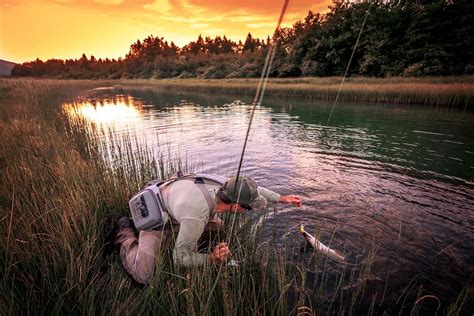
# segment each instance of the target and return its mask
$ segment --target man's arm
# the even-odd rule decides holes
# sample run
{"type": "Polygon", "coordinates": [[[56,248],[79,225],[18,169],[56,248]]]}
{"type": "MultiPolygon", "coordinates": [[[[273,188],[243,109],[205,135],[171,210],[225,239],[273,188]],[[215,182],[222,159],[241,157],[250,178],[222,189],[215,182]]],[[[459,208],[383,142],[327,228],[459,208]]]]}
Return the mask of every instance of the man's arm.
{"type": "Polygon", "coordinates": [[[280,202],[281,203],[292,203],[294,206],[299,207],[301,206],[301,199],[299,196],[295,195],[281,195],[263,187],[258,186],[258,190],[259,192],[267,201],[276,203],[280,202]]]}
{"type": "Polygon", "coordinates": [[[263,196],[268,202],[272,202],[276,203],[280,201],[281,195],[263,187],[259,186],[258,189],[259,194],[263,196]]]}
{"type": "Polygon", "coordinates": [[[191,218],[182,217],[180,221],[180,226],[173,253],[173,259],[175,264],[179,264],[188,267],[202,265],[206,263],[209,259],[209,254],[202,254],[197,252],[197,243],[203,232],[207,221],[191,218]]]}

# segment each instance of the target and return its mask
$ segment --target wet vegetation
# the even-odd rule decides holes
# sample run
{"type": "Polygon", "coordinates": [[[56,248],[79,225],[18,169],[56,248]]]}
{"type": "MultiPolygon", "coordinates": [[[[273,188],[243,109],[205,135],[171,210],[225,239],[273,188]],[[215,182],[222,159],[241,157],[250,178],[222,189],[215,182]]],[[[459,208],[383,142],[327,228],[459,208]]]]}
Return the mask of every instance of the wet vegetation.
{"type": "Polygon", "coordinates": [[[83,54],[81,58],[64,60],[52,59],[45,61],[37,60],[14,66],[13,75],[78,79],[163,78],[204,78],[209,79],[232,78],[254,78],[259,77],[270,44],[278,43],[274,64],[270,77],[342,76],[345,72],[365,18],[367,20],[348,72],[349,76],[389,77],[394,76],[438,76],[474,74],[473,20],[474,4],[471,0],[453,0],[351,1],[335,0],[326,14],[309,12],[307,16],[290,27],[279,30],[266,39],[255,38],[249,33],[245,41],[236,42],[224,36],[199,38],[181,48],[159,36],[149,36],[132,44],[128,53],[123,59],[99,59],[83,54]]]}
{"type": "Polygon", "coordinates": [[[0,110],[0,174],[2,181],[0,188],[0,264],[1,268],[0,295],[1,314],[136,314],[140,313],[241,315],[256,314],[378,314],[385,311],[418,314],[428,311],[454,315],[469,310],[473,292],[469,281],[454,302],[449,302],[409,285],[399,295],[398,306],[382,305],[384,293],[373,293],[367,285],[371,267],[377,252],[375,246],[365,260],[355,265],[338,265],[316,254],[309,255],[305,262],[294,261],[286,256],[286,249],[275,249],[272,244],[261,239],[259,226],[253,225],[256,221],[241,215],[236,235],[231,244],[234,259],[241,261],[240,267],[207,267],[185,270],[172,266],[168,253],[157,264],[155,277],[149,286],[139,288],[123,270],[116,254],[106,254],[104,244],[115,219],[128,213],[127,199],[151,178],[164,177],[183,166],[179,159],[151,152],[145,148],[137,147],[134,134],[119,139],[111,137],[106,145],[103,135],[109,134],[81,121],[70,121],[61,109],[62,102],[73,99],[83,90],[97,87],[100,83],[92,81],[20,80],[1,80],[0,87],[2,106],[0,110]],[[103,159],[104,145],[109,149],[113,159],[103,159]]]}

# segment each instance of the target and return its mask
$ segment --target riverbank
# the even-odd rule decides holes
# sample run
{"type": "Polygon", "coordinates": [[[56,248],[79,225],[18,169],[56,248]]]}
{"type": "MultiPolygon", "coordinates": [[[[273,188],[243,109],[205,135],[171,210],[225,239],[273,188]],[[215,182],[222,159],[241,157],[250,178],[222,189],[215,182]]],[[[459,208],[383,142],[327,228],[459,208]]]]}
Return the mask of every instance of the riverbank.
{"type": "MultiPolygon", "coordinates": [[[[339,91],[338,101],[408,104],[435,106],[457,107],[469,109],[474,105],[474,77],[469,75],[464,77],[442,77],[408,78],[401,77],[393,78],[367,78],[361,77],[347,78],[341,88],[342,77],[312,78],[270,79],[265,92],[266,96],[314,100],[335,101],[339,91]]],[[[253,97],[258,85],[258,79],[165,79],[161,80],[120,80],[115,84],[132,85],[143,85],[190,92],[232,93],[253,97]]]]}
{"type": "MultiPolygon", "coordinates": [[[[337,102],[356,102],[406,104],[433,106],[454,107],[469,110],[474,107],[474,76],[462,76],[458,77],[428,77],[422,78],[410,77],[377,78],[355,77],[348,77],[341,87],[342,77],[269,79],[265,94],[267,96],[282,98],[334,102],[337,96],[337,102]]],[[[258,84],[259,79],[164,79],[160,80],[150,79],[90,80],[30,79],[12,79],[4,79],[2,86],[7,86],[15,82],[27,81],[32,82],[39,82],[46,81],[51,83],[75,86],[87,83],[98,87],[120,85],[131,87],[151,87],[189,93],[200,92],[206,93],[242,95],[250,98],[254,97],[258,84]]]]}

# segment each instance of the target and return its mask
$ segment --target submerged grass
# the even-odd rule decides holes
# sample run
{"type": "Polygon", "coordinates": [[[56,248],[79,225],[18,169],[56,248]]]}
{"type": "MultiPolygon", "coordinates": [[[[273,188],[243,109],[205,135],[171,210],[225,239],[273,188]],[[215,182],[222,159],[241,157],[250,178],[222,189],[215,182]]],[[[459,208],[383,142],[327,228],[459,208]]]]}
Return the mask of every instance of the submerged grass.
{"type": "MultiPolygon", "coordinates": [[[[8,315],[25,314],[145,314],[234,315],[263,314],[280,315],[341,314],[374,313],[374,303],[368,307],[361,303],[365,294],[365,287],[376,252],[372,251],[366,260],[356,267],[343,265],[337,266],[315,253],[304,263],[289,260],[284,249],[277,249],[260,237],[262,232],[245,215],[239,218],[238,231],[231,245],[234,256],[242,264],[237,268],[212,266],[190,269],[172,266],[169,251],[157,263],[155,275],[149,286],[138,288],[125,273],[116,255],[104,256],[104,241],[116,218],[128,214],[128,198],[150,179],[165,176],[184,166],[182,161],[166,158],[137,145],[133,134],[124,138],[102,137],[110,131],[94,130],[93,126],[86,132],[87,123],[67,119],[60,109],[61,103],[78,95],[82,91],[104,83],[89,81],[71,82],[59,81],[18,80],[0,82],[2,103],[0,115],[0,175],[2,182],[0,189],[0,264],[1,268],[0,299],[0,314],[8,315]],[[113,160],[103,159],[104,150],[108,150],[113,160]]],[[[472,294],[472,288],[468,286],[450,306],[440,310],[454,314],[466,308],[472,294]]],[[[421,292],[411,307],[414,313],[419,312],[423,302],[431,298],[421,292]]]]}

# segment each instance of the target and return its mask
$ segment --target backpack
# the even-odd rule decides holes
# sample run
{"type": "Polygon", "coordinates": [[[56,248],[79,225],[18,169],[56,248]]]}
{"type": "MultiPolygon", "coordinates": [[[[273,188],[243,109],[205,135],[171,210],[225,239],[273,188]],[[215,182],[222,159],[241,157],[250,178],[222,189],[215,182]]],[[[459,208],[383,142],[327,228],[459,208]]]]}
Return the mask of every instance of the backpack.
{"type": "Polygon", "coordinates": [[[188,179],[193,179],[195,183],[202,193],[207,203],[210,210],[214,209],[214,199],[206,189],[204,184],[217,184],[221,186],[225,183],[227,179],[223,177],[215,175],[201,174],[193,173],[185,175],[179,171],[166,181],[154,180],[150,182],[140,191],[133,196],[129,201],[129,205],[133,221],[135,226],[138,230],[157,229],[163,228],[169,219],[169,215],[166,209],[161,192],[161,189],[177,181],[188,179]]]}

